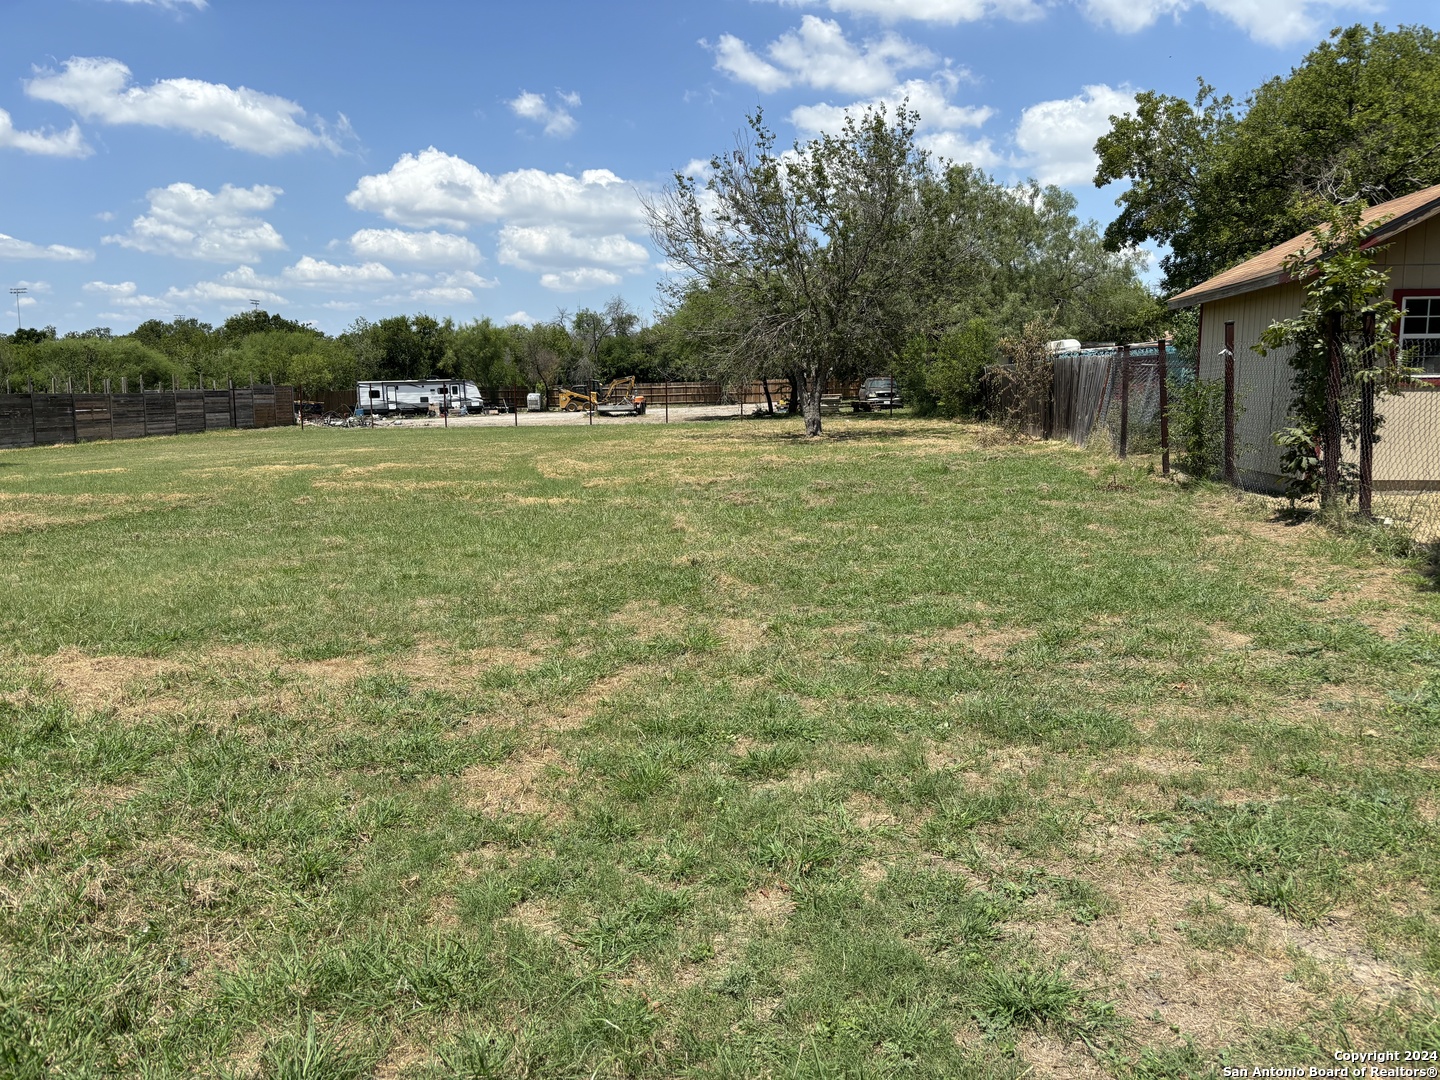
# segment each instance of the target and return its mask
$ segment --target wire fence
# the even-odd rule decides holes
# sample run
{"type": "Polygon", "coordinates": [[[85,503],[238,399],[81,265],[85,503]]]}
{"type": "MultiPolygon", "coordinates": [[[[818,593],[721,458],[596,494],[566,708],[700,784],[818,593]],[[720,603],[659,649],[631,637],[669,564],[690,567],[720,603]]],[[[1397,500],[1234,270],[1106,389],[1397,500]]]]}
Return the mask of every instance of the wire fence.
{"type": "Polygon", "coordinates": [[[1372,348],[1332,349],[1335,361],[1324,386],[1311,389],[1326,401],[1326,424],[1308,437],[1298,433],[1298,383],[1289,348],[1260,353],[1258,340],[1234,341],[1234,324],[1226,324],[1223,348],[1182,349],[1167,341],[1099,347],[1054,354],[1048,379],[1021,391],[1003,367],[989,375],[991,416],[1018,417],[1017,427],[1036,437],[1066,439],[1089,447],[1102,440],[1117,455],[1160,453],[1162,472],[1174,466],[1189,475],[1222,481],[1253,493],[1289,498],[1302,505],[1316,505],[1323,497],[1340,513],[1395,526],[1422,544],[1440,542],[1440,372],[1418,374],[1372,348]]]}
{"type": "Polygon", "coordinates": [[[1304,387],[1291,364],[1291,347],[1260,354],[1257,340],[1235,340],[1233,324],[1226,324],[1224,342],[1213,357],[1202,357],[1201,375],[1215,387],[1211,397],[1220,400],[1220,476],[1239,487],[1262,494],[1292,497],[1297,503],[1314,506],[1327,499],[1337,512],[1393,526],[1426,545],[1440,540],[1440,380],[1401,366],[1408,361],[1372,348],[1331,348],[1325,378],[1310,389],[1325,417],[1318,431],[1303,431],[1296,417],[1301,410],[1296,396],[1304,387]]]}

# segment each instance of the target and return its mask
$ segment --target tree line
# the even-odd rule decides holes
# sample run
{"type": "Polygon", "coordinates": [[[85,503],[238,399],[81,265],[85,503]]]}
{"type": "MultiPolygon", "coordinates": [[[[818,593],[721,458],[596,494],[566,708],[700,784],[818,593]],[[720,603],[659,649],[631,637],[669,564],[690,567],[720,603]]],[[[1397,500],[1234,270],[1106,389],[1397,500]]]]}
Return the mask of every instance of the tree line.
{"type": "Polygon", "coordinates": [[[129,334],[115,335],[105,327],[59,334],[53,326],[21,330],[0,340],[0,377],[9,389],[64,387],[99,390],[108,378],[116,390],[123,376],[130,386],[201,386],[274,382],[302,387],[307,393],[354,388],[356,381],[371,379],[466,379],[489,391],[520,386],[541,388],[635,374],[643,380],[696,376],[697,369],[684,345],[664,326],[647,324],[617,296],[597,310],[560,311],[550,320],[532,325],[499,325],[487,317],[461,323],[424,314],[402,315],[371,321],[360,317],[335,337],[263,309],[238,313],[217,326],[191,318],[146,321],[129,334]]]}

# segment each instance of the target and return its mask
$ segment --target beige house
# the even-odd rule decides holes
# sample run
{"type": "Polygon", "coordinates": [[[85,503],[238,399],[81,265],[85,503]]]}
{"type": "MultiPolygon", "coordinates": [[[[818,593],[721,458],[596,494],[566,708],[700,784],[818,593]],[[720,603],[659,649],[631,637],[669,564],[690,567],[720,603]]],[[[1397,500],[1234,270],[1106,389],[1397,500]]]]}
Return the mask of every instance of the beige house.
{"type": "MultiPolygon", "coordinates": [[[[1375,490],[1412,491],[1440,489],[1440,185],[1369,208],[1363,216],[1366,223],[1382,221],[1368,243],[1383,246],[1376,264],[1388,269],[1393,297],[1402,314],[1399,329],[1402,347],[1414,349],[1422,376],[1398,396],[1383,397],[1378,410],[1384,418],[1375,454],[1375,490]]],[[[1226,325],[1233,324],[1240,417],[1237,422],[1238,464],[1243,484],[1260,489],[1278,490],[1282,484],[1279,451],[1269,436],[1288,424],[1292,371],[1281,356],[1262,357],[1253,350],[1265,329],[1275,320],[1297,317],[1303,304],[1303,286],[1285,273],[1284,262],[1291,254],[1314,244],[1313,236],[1306,232],[1169,299],[1171,310],[1200,307],[1199,369],[1202,379],[1222,378],[1226,325]]]]}

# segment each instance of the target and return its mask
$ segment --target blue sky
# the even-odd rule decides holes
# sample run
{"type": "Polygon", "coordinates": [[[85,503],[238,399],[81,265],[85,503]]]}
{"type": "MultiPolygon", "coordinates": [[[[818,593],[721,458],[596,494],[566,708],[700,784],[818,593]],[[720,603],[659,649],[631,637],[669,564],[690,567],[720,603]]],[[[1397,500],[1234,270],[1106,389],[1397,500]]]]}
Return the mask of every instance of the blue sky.
{"type": "Polygon", "coordinates": [[[25,289],[22,324],[73,330],[104,324],[122,333],[149,317],[195,316],[214,323],[258,300],[266,308],[336,333],[352,320],[404,313],[520,321],[601,304],[617,292],[649,316],[661,271],[641,218],[640,196],[727,147],[757,104],[786,142],[834,125],[845,106],[907,97],[920,110],[923,142],[939,155],[975,162],[1008,181],[1031,176],[1075,190],[1085,216],[1108,221],[1116,192],[1091,187],[1093,141],[1140,88],[1192,95],[1198,74],[1238,98],[1269,76],[1287,71],[1335,24],[1424,22],[1434,6],[1418,0],[714,0],[627,3],[346,0],[34,0],[0,5],[0,279],[25,289]]]}

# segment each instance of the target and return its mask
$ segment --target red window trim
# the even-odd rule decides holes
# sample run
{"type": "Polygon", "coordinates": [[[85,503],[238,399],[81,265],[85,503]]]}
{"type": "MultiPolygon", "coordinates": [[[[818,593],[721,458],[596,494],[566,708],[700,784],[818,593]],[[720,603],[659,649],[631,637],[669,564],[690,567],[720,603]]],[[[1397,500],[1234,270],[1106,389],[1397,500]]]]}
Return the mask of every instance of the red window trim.
{"type": "MultiPolygon", "coordinates": [[[[1392,299],[1397,309],[1394,325],[1394,338],[1398,349],[1404,298],[1415,296],[1440,299],[1440,286],[1435,287],[1396,289],[1392,290],[1392,299]]],[[[1430,373],[1411,377],[1407,382],[1418,383],[1430,388],[1440,388],[1440,373],[1430,373]]]]}

